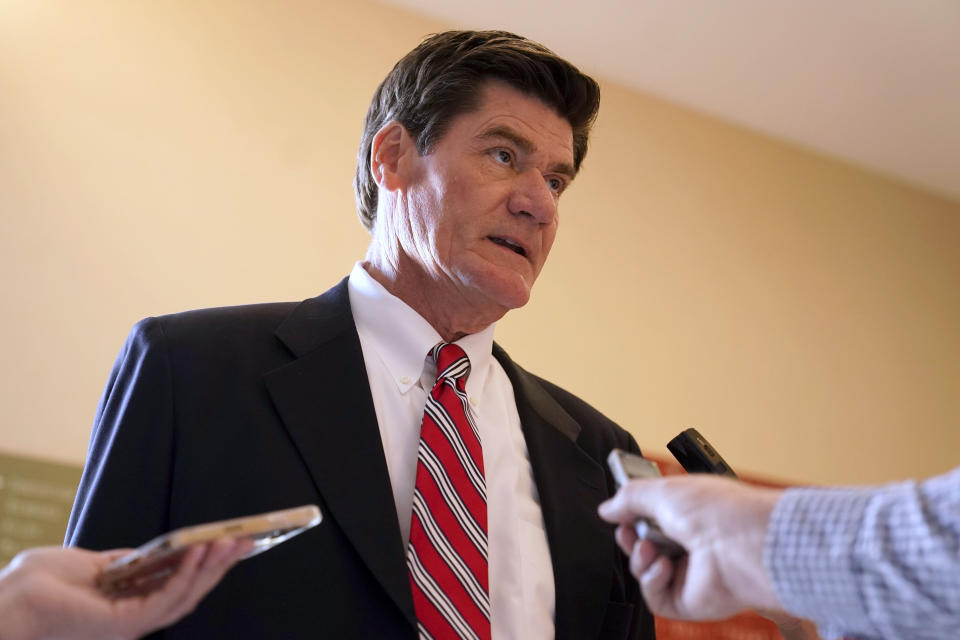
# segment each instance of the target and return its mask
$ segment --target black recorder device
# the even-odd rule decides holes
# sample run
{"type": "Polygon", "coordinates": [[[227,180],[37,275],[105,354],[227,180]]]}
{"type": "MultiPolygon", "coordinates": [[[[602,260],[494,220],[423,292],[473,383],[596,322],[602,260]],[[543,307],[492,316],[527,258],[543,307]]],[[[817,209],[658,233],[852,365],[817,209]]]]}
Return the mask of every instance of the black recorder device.
{"type": "Polygon", "coordinates": [[[667,448],[685,470],[689,473],[708,473],[728,476],[736,479],[737,475],[703,436],[694,428],[687,428],[667,444],[667,448]]]}
{"type": "MultiPolygon", "coordinates": [[[[688,473],[708,473],[736,478],[736,474],[710,443],[695,428],[687,428],[667,444],[667,448],[688,473]]],[[[611,472],[619,488],[628,483],[631,479],[657,477],[661,475],[655,464],[638,455],[618,449],[613,449],[607,459],[611,472]]],[[[651,540],[662,554],[671,557],[678,557],[685,553],[683,547],[663,533],[655,521],[641,517],[636,523],[635,527],[638,537],[651,540]]]]}

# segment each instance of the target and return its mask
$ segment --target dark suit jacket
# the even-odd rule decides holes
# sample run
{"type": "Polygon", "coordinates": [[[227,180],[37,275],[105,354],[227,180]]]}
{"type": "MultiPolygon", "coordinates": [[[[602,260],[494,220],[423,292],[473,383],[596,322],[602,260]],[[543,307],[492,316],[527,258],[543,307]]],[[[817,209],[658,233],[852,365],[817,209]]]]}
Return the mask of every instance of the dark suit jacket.
{"type": "MultiPolygon", "coordinates": [[[[141,321],[132,331],[114,367],[98,409],[88,457],[67,532],[67,544],[96,549],[137,545],[172,528],[311,503],[319,504],[324,516],[323,524],[265,553],[238,564],[192,615],[162,633],[169,638],[416,638],[414,611],[396,510],[345,280],[325,294],[301,303],[280,303],[195,311],[141,321]]],[[[596,516],[596,506],[615,490],[603,460],[613,446],[638,451],[630,435],[578,398],[520,368],[496,345],[493,351],[512,381],[545,521],[556,586],[556,637],[577,640],[592,638],[654,638],[653,623],[608,526],[596,516]]]]}

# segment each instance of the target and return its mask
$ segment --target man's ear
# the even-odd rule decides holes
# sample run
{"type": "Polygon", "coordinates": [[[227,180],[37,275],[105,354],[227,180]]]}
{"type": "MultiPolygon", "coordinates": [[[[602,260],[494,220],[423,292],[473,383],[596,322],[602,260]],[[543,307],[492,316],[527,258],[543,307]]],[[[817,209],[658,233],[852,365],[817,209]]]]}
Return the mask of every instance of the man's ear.
{"type": "Polygon", "coordinates": [[[370,164],[371,173],[379,186],[390,191],[395,191],[404,187],[410,178],[411,167],[409,163],[411,153],[416,154],[415,143],[406,128],[400,123],[396,121],[389,121],[375,135],[372,142],[370,164]]]}

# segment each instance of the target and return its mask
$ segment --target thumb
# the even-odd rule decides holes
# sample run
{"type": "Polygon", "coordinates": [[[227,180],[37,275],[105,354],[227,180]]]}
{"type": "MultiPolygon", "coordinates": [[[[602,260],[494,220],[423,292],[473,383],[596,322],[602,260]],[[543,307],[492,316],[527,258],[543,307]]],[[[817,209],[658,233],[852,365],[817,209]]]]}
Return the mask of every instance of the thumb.
{"type": "Polygon", "coordinates": [[[602,519],[612,523],[621,523],[635,521],[638,517],[651,515],[647,498],[652,484],[657,481],[653,479],[639,479],[631,481],[623,487],[611,498],[599,505],[598,513],[602,519]]]}

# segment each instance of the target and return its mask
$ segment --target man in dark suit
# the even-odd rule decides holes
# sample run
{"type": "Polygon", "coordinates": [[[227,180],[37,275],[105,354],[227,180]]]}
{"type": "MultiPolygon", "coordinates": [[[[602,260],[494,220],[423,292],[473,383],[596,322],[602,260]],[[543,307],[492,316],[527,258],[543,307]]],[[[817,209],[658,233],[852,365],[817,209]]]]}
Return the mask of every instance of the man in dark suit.
{"type": "Polygon", "coordinates": [[[509,310],[525,305],[557,232],[557,200],[578,172],[600,99],[597,84],[541,45],[504,32],[449,32],[430,37],[399,62],[377,90],[366,118],[355,184],[360,215],[373,237],[366,257],[344,281],[318,297],[304,301],[196,311],[144,320],[133,329],[112,373],[97,413],[88,459],[67,533],[67,544],[98,548],[132,545],[179,526],[316,502],[326,517],[320,526],[236,567],[196,612],[165,632],[170,638],[252,637],[417,638],[419,608],[408,568],[421,420],[438,368],[430,350],[439,343],[459,345],[471,364],[461,403],[482,444],[489,559],[489,625],[496,638],[654,638],[653,623],[608,527],[596,516],[597,505],[615,491],[603,460],[613,447],[638,451],[631,436],[581,400],[518,366],[493,340],[493,324],[509,310]]]}

